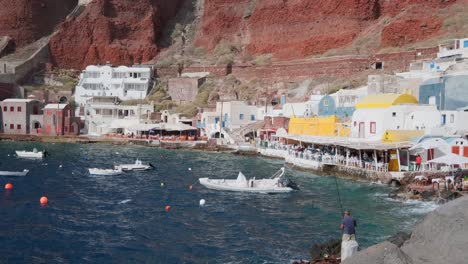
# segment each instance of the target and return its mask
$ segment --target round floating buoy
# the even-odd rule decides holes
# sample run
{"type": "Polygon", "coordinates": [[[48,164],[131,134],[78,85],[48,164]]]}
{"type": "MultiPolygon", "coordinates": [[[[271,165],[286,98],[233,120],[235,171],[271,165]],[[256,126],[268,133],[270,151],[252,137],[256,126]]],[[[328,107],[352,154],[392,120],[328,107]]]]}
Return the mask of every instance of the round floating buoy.
{"type": "Polygon", "coordinates": [[[6,191],[7,190],[9,190],[13,189],[13,184],[9,183],[8,182],[5,186],[6,191]]]}
{"type": "Polygon", "coordinates": [[[168,213],[171,209],[171,206],[167,205],[165,208],[165,209],[168,213]]]}
{"type": "Polygon", "coordinates": [[[199,206],[204,206],[206,202],[204,199],[201,199],[199,203],[201,205],[199,206]]]}
{"type": "Polygon", "coordinates": [[[192,169],[190,168],[187,169],[190,171],[192,171],[192,169]]]}
{"type": "Polygon", "coordinates": [[[161,188],[162,187],[165,185],[162,181],[160,184],[161,188]]]}
{"type": "Polygon", "coordinates": [[[191,184],[189,187],[189,190],[192,190],[193,188],[193,186],[191,184]]]}
{"type": "Polygon", "coordinates": [[[59,168],[62,168],[62,165],[59,165],[59,168]]]}
{"type": "Polygon", "coordinates": [[[44,205],[48,203],[48,198],[44,196],[40,198],[40,202],[43,206],[44,205]]]}

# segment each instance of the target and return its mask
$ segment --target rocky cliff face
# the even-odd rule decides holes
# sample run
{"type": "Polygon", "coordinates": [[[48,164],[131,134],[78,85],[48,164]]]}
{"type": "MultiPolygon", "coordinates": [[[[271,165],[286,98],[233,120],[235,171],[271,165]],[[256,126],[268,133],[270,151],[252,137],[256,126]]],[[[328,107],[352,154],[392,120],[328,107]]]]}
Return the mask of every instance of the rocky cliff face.
{"type": "Polygon", "coordinates": [[[59,27],[56,35],[51,39],[50,48],[52,58],[57,66],[67,68],[82,68],[90,64],[103,64],[107,62],[114,64],[128,64],[145,62],[150,60],[158,53],[157,39],[164,22],[175,14],[180,0],[167,1],[161,0],[96,0],[91,2],[81,14],[66,21],[59,27]]]}
{"type": "Polygon", "coordinates": [[[195,44],[213,49],[221,39],[227,39],[241,44],[247,53],[254,55],[268,53],[274,54],[276,58],[291,59],[322,53],[331,49],[343,47],[349,44],[362,33],[372,29],[376,24],[381,23],[385,24],[382,36],[378,35],[369,36],[373,38],[381,38],[382,46],[402,45],[422,40],[438,33],[441,27],[441,20],[434,15],[435,11],[453,4],[456,0],[401,0],[397,1],[379,0],[345,0],[341,1],[329,0],[306,1],[302,0],[205,0],[204,13],[195,44]]]}
{"type": "Polygon", "coordinates": [[[17,47],[21,47],[34,41],[46,35],[50,34],[57,25],[64,20],[69,13],[76,5],[79,0],[44,0],[40,1],[32,0],[0,0],[0,36],[8,36],[12,38],[17,47]]]}
{"type": "MultiPolygon", "coordinates": [[[[309,0],[199,0],[194,2],[203,11],[201,17],[196,19],[198,24],[194,27],[195,45],[212,51],[221,40],[227,40],[241,49],[241,55],[273,54],[274,58],[286,61],[324,53],[333,49],[349,48],[353,54],[356,45],[370,54],[382,48],[400,46],[422,41],[444,33],[444,20],[448,15],[442,15],[438,12],[456,3],[466,3],[467,0],[309,0]]],[[[59,67],[68,68],[82,68],[87,65],[100,63],[129,64],[150,61],[159,51],[158,45],[163,27],[172,23],[168,23],[181,9],[182,4],[193,0],[80,0],[89,4],[64,22],[65,18],[75,7],[78,0],[0,0],[0,36],[10,36],[19,48],[57,30],[51,41],[50,49],[53,62],[59,67]]]]}

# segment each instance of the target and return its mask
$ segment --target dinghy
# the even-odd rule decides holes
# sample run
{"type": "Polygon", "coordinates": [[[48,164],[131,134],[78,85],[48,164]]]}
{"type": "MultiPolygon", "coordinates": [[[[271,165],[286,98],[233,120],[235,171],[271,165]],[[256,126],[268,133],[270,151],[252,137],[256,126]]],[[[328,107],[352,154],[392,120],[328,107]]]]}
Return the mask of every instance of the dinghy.
{"type": "Polygon", "coordinates": [[[0,176],[26,176],[28,174],[29,170],[25,169],[24,170],[19,172],[11,171],[0,171],[0,176]]]}
{"type": "Polygon", "coordinates": [[[46,155],[46,151],[39,151],[35,148],[34,147],[33,151],[26,151],[24,150],[20,151],[16,151],[16,155],[20,158],[28,158],[37,159],[41,159],[46,155]]]}
{"type": "Polygon", "coordinates": [[[134,164],[127,164],[117,165],[116,164],[115,169],[120,169],[123,171],[141,171],[150,170],[151,168],[155,168],[154,167],[150,162],[148,165],[143,164],[141,160],[137,159],[134,164]]]}
{"type": "Polygon", "coordinates": [[[124,172],[120,169],[107,169],[91,168],[87,169],[89,170],[90,175],[103,176],[113,176],[122,174],[124,172]]]}
{"type": "Polygon", "coordinates": [[[237,179],[218,179],[200,178],[199,180],[200,184],[210,189],[226,191],[248,192],[261,193],[285,193],[290,192],[294,190],[299,190],[296,184],[284,177],[285,171],[284,167],[277,172],[269,179],[258,179],[258,180],[254,178],[247,180],[243,173],[239,172],[237,179]]]}

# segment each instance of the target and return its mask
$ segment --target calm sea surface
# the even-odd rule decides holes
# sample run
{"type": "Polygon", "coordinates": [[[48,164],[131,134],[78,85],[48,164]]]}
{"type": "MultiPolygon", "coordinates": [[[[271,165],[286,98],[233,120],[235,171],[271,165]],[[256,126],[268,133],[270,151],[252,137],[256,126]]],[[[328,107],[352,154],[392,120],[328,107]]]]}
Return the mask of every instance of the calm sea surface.
{"type": "MultiPolygon", "coordinates": [[[[19,142],[0,142],[0,170],[31,170],[26,178],[1,178],[0,201],[0,263],[289,263],[290,259],[308,258],[307,250],[312,244],[339,237],[339,207],[334,179],[288,169],[286,174],[300,185],[301,191],[288,194],[273,195],[232,193],[209,190],[196,183],[191,191],[188,187],[196,182],[198,177],[235,178],[240,169],[248,177],[262,178],[270,176],[282,166],[283,162],[257,157],[183,151],[170,151],[153,148],[134,146],[23,143],[19,142]],[[88,175],[87,168],[92,167],[110,168],[114,163],[133,163],[136,158],[157,165],[153,171],[130,173],[119,176],[96,177],[88,175]],[[33,146],[42,149],[46,147],[51,156],[41,161],[19,159],[13,155],[15,150],[32,150],[33,146]],[[50,200],[48,206],[39,206],[39,198],[45,194],[50,200]],[[13,191],[6,191],[2,188],[7,181],[14,185],[13,191]],[[199,199],[206,199],[205,207],[199,207],[199,199]],[[173,208],[169,213],[164,210],[167,204],[173,208]],[[193,176],[188,170],[189,166],[193,171],[193,176]]],[[[386,198],[390,189],[382,186],[338,180],[343,203],[358,220],[357,236],[361,246],[365,247],[381,241],[398,231],[411,229],[418,220],[435,206],[429,203],[403,203],[386,198]]]]}

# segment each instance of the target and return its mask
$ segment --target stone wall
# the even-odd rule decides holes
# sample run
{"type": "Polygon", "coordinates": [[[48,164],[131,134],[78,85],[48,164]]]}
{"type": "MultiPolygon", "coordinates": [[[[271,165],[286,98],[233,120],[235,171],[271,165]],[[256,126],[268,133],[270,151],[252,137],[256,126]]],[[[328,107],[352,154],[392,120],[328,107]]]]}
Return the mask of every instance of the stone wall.
{"type": "Polygon", "coordinates": [[[171,97],[171,98],[175,103],[182,104],[191,102],[195,101],[200,85],[204,83],[205,78],[187,78],[183,77],[181,78],[173,78],[169,79],[168,86],[168,93],[171,97]]]}
{"type": "MultiPolygon", "coordinates": [[[[280,62],[267,66],[257,66],[249,64],[233,65],[230,68],[225,65],[221,66],[212,66],[194,65],[183,70],[184,73],[195,72],[210,72],[211,76],[222,77],[230,73],[234,75],[239,79],[243,80],[260,79],[272,81],[283,81],[287,80],[296,81],[300,81],[327,76],[328,77],[348,77],[359,74],[379,74],[383,73],[390,74],[409,70],[410,63],[416,60],[432,58],[436,57],[437,48],[427,48],[406,52],[381,54],[370,56],[358,56],[336,57],[286,62],[280,62]],[[372,67],[376,62],[382,62],[384,68],[378,71],[372,67]]],[[[177,67],[170,67],[168,68],[160,68],[156,71],[159,77],[172,77],[177,76],[177,67]]]]}

